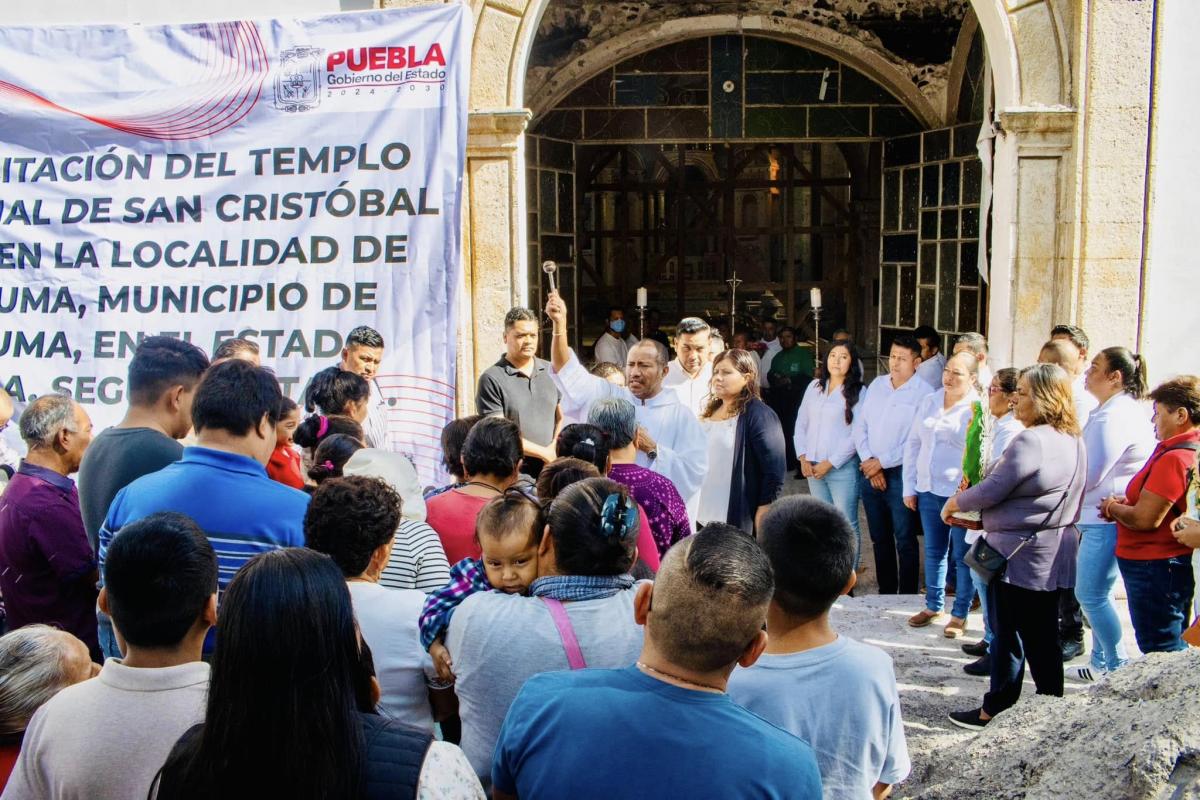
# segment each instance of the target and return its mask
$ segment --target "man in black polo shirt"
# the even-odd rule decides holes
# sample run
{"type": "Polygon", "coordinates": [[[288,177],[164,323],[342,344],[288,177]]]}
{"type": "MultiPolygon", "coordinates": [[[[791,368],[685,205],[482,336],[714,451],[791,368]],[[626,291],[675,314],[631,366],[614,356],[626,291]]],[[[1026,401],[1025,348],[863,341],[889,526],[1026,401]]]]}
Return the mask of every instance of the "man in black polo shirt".
{"type": "Polygon", "coordinates": [[[558,391],[551,376],[548,362],[536,357],[539,334],[538,315],[530,309],[518,307],[509,311],[505,317],[504,340],[507,351],[496,363],[484,371],[479,378],[476,397],[477,413],[485,415],[501,415],[520,426],[525,459],[522,471],[533,476],[540,472],[541,465],[555,459],[554,443],[561,417],[558,391]]]}

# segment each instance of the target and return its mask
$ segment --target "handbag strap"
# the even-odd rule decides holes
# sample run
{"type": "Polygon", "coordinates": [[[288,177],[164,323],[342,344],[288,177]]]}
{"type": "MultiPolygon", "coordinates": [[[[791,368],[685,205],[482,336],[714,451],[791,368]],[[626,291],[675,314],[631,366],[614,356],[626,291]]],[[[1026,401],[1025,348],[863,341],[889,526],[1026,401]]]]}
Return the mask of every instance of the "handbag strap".
{"type": "MultiPolygon", "coordinates": [[[[1151,458],[1147,463],[1141,473],[1141,484],[1138,489],[1139,495],[1144,489],[1145,485],[1148,481],[1154,465],[1162,456],[1169,452],[1179,450],[1190,450],[1194,454],[1200,451],[1200,443],[1194,442],[1183,442],[1163,449],[1151,458]]],[[[1172,508],[1182,514],[1187,509],[1181,510],[1178,508],[1180,500],[1177,500],[1172,503],[1172,508]]]]}
{"type": "Polygon", "coordinates": [[[542,596],[541,599],[547,608],[557,629],[571,670],[583,669],[587,666],[568,614],[562,602],[556,599],[542,596]]]}
{"type": "MultiPolygon", "coordinates": [[[[1059,510],[1070,492],[1071,485],[1069,482],[1067,486],[1062,492],[1059,500],[1056,505],[1047,515],[1041,527],[1022,540],[1009,554],[1005,559],[1010,560],[1019,550],[1036,539],[1038,533],[1047,528],[1052,518],[1059,510]]],[[[1078,471],[1079,465],[1081,460],[1080,455],[1081,441],[1077,439],[1076,463],[1071,475],[1074,476],[1078,471]]],[[[1080,502],[1082,505],[1082,497],[1080,502]]]]}

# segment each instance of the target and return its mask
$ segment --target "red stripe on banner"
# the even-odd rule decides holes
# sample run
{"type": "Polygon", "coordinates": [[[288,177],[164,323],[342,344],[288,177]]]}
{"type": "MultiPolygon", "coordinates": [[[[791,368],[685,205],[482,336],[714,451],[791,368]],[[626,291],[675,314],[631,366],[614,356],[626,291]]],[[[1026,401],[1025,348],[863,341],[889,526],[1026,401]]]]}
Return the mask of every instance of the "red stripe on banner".
{"type": "Polygon", "coordinates": [[[428,381],[429,382],[438,384],[452,390],[455,388],[453,384],[426,376],[413,374],[393,373],[376,375],[377,378],[403,378],[428,381]]]}
{"type": "Polygon", "coordinates": [[[213,135],[231,127],[246,117],[261,98],[263,85],[269,70],[269,61],[256,26],[244,23],[217,25],[221,44],[215,44],[213,49],[225,55],[216,85],[208,90],[211,100],[203,93],[187,101],[187,114],[182,111],[177,97],[170,97],[165,101],[173,104],[160,111],[127,117],[103,118],[63,106],[23,87],[0,80],[0,95],[12,97],[34,106],[76,116],[108,128],[149,138],[179,140],[200,138],[213,135]]]}
{"type": "MultiPolygon", "coordinates": [[[[388,407],[387,412],[390,415],[416,414],[433,418],[441,421],[438,427],[445,424],[446,418],[444,414],[435,414],[431,412],[415,409],[408,408],[388,407]]],[[[432,425],[432,423],[424,423],[414,420],[412,424],[423,424],[432,425]]]]}
{"type": "Polygon", "coordinates": [[[454,394],[445,392],[436,389],[409,384],[385,384],[381,383],[381,388],[386,388],[408,390],[424,393],[430,393],[439,395],[448,398],[452,403],[454,399],[454,394]]]}

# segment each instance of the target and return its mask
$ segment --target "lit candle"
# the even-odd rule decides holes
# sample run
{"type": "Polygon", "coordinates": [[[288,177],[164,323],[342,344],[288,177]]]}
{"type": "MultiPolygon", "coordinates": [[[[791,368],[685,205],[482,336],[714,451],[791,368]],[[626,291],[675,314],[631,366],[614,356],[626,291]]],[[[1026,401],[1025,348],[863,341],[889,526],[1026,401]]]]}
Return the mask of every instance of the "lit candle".
{"type": "Polygon", "coordinates": [[[810,291],[810,303],[813,308],[817,308],[821,307],[821,292],[820,288],[812,288],[810,291]]]}
{"type": "Polygon", "coordinates": [[[637,300],[636,305],[640,308],[644,308],[648,305],[647,300],[647,291],[646,287],[639,287],[637,290],[637,300]]]}

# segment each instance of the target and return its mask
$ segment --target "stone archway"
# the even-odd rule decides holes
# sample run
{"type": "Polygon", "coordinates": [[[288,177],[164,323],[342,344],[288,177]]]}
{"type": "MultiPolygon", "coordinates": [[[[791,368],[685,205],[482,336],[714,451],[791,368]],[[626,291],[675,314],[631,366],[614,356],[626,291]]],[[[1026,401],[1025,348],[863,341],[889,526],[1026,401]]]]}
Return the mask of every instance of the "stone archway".
{"type": "MultiPolygon", "coordinates": [[[[1005,0],[970,0],[985,38],[994,81],[998,127],[993,174],[992,284],[989,333],[997,359],[1006,363],[1035,347],[1052,319],[1075,319],[1077,282],[1070,258],[1073,248],[1075,112],[1069,105],[1074,95],[1064,13],[1061,0],[1032,0],[1010,9],[1005,0]]],[[[523,132],[532,113],[525,107],[526,73],[533,42],[544,11],[552,0],[471,0],[476,27],[472,58],[467,188],[471,211],[466,226],[467,289],[462,319],[476,334],[472,343],[463,347],[460,403],[465,408],[471,400],[476,363],[487,363],[497,344],[487,332],[498,331],[507,306],[525,299],[526,232],[523,222],[524,195],[523,132]]],[[[876,63],[872,78],[894,84],[895,74],[876,63]]],[[[408,0],[381,0],[385,4],[404,4],[408,0]]],[[[737,16],[725,20],[737,30],[737,16]]]]}

